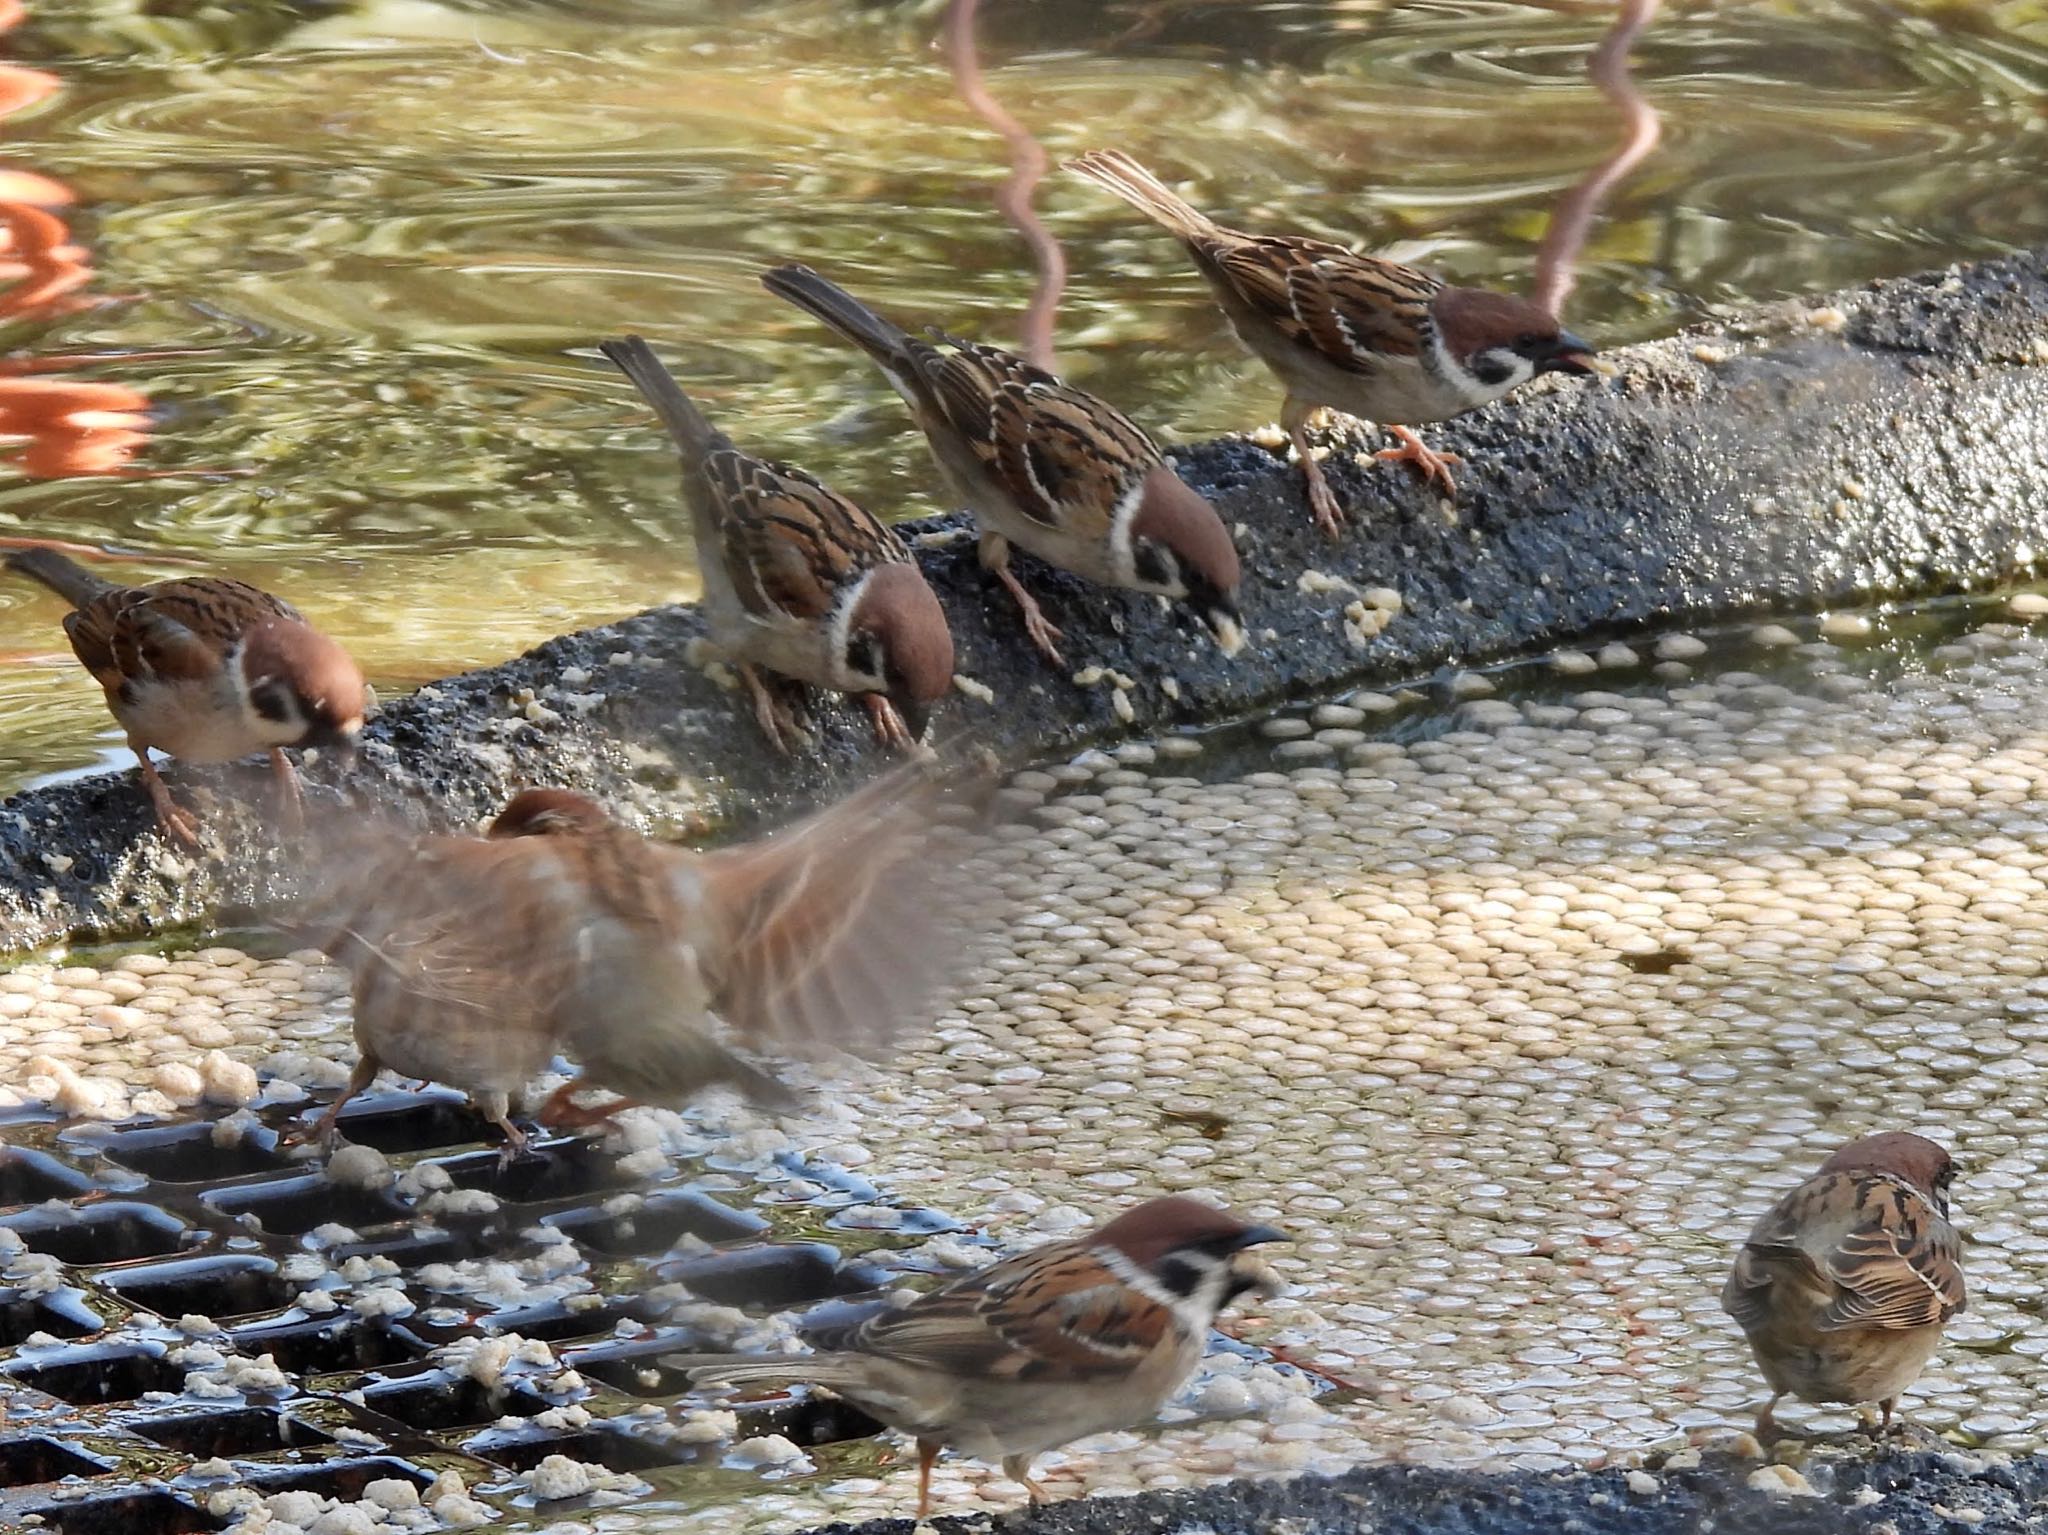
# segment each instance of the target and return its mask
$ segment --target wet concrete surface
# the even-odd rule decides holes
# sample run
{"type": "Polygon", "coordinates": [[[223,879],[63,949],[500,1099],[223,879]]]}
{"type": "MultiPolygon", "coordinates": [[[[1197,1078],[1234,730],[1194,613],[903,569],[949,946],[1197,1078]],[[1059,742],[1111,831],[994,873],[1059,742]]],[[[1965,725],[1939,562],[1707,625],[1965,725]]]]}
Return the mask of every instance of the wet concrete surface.
{"type": "MultiPolygon", "coordinates": [[[[1717,326],[1614,354],[1616,377],[1535,385],[1510,402],[1430,432],[1433,444],[1466,457],[1455,509],[1368,455],[1380,442],[1361,428],[1335,437],[1326,467],[1353,520],[1339,543],[1314,535],[1300,495],[1300,472],[1249,438],[1188,447],[1179,462],[1240,530],[1249,650],[1227,662],[1189,622],[1152,599],[1098,591],[1024,562],[1024,574],[1068,637],[1065,670],[1049,668],[1023,640],[1004,592],[981,574],[956,520],[911,525],[958,640],[960,671],[994,696],[955,695],[934,722],[937,741],[976,744],[1015,764],[1110,737],[1256,713],[1281,701],[1661,625],[1988,585],[2030,572],[2048,541],[2048,253],[2036,252],[1735,315],[1717,326]]],[[[391,704],[373,726],[349,793],[445,822],[479,819],[527,784],[577,784],[666,825],[778,816],[872,770],[863,716],[835,702],[820,709],[818,753],[796,761],[772,758],[736,697],[691,661],[701,632],[692,610],[672,607],[554,640],[505,665],[445,681],[391,704]]],[[[266,775],[248,766],[219,771],[173,768],[170,781],[212,816],[209,852],[192,859],[156,839],[132,775],[102,775],[22,793],[0,806],[0,949],[75,933],[124,934],[192,922],[265,895],[290,869],[268,830],[266,775]]]]}

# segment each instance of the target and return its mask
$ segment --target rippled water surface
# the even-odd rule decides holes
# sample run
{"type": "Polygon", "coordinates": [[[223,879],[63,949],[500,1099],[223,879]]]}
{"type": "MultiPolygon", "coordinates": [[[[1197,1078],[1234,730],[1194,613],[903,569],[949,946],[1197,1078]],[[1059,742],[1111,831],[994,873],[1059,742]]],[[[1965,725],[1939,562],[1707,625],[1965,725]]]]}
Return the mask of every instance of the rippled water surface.
{"type": "MultiPolygon", "coordinates": [[[[934,43],[938,6],[783,1],[165,6],[74,2],[31,6],[0,44],[2,278],[0,531],[195,553],[289,595],[354,648],[386,690],[511,654],[549,633],[690,591],[666,445],[590,343],[626,327],[649,333],[735,436],[802,461],[888,513],[931,510],[931,473],[867,365],[755,285],[764,262],[800,254],[894,312],[1009,341],[1034,275],[989,198],[1006,165],[1001,143],[961,104],[934,43]]],[[[1464,278],[1519,286],[1555,201],[1614,146],[1618,124],[1582,71],[1610,13],[1600,4],[987,0],[981,40],[991,89],[1056,155],[1116,143],[1194,183],[1208,203],[1245,221],[1400,247],[1464,278]]],[[[2044,227],[2048,8],[2037,4],[1673,3],[1636,50],[1638,79],[1665,122],[1663,147],[1611,200],[1584,262],[1571,323],[1606,342],[1659,335],[1723,303],[1829,286],[2032,242],[2044,227]]],[[[1224,330],[1174,246],[1103,196],[1056,176],[1039,198],[1075,269],[1061,313],[1062,365],[1168,434],[1205,434],[1271,419],[1276,391],[1224,330]]],[[[14,581],[0,583],[0,786],[97,760],[118,738],[57,630],[58,606],[14,581]]]]}

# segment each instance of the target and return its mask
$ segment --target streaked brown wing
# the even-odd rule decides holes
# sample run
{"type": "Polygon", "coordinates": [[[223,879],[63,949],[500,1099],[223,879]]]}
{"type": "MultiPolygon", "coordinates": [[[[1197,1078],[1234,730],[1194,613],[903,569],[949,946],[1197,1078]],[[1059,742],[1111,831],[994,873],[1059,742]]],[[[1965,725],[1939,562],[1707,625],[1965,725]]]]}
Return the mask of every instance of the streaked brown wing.
{"type": "Polygon", "coordinates": [[[256,587],[227,578],[198,577],[106,592],[67,619],[66,630],[81,658],[105,684],[108,669],[128,678],[200,679],[217,669],[225,649],[257,623],[272,617],[300,618],[294,608],[256,587]]]}
{"type": "Polygon", "coordinates": [[[962,873],[970,838],[940,819],[952,788],[910,765],[816,816],[762,841],[695,855],[704,885],[705,974],[711,983],[712,1009],[751,1045],[783,1051],[855,1050],[873,1046],[919,1021],[931,999],[971,957],[975,940],[996,921],[996,897],[968,887],[962,873]]]}
{"type": "Polygon", "coordinates": [[[1014,1381],[1085,1381],[1129,1374],[1168,1337],[1175,1324],[1170,1310],[1127,1286],[1090,1250],[1062,1241],[1020,1255],[965,1277],[900,1311],[872,1318],[855,1333],[854,1348],[914,1365],[1014,1381]]]}
{"type": "Polygon", "coordinates": [[[1830,1329],[1861,1328],[1906,1329],[1944,1322],[1965,1309],[1966,1298],[1957,1233],[1919,1195],[1888,1179],[1872,1178],[1860,1190],[1857,1225],[1836,1245],[1826,1265],[1837,1286],[1836,1297],[1824,1314],[1821,1326],[1830,1329]]]}
{"type": "Polygon", "coordinates": [[[1293,341],[1340,366],[1363,372],[1374,371],[1388,355],[1415,356],[1418,338],[1425,333],[1430,301],[1442,286],[1439,280],[1414,268],[1361,255],[1324,242],[1276,238],[1252,238],[1215,252],[1214,269],[1242,300],[1293,341]]]}
{"type": "Polygon", "coordinates": [[[846,584],[881,562],[908,557],[900,540],[869,513],[801,470],[727,449],[708,456],[702,468],[719,528],[724,562],[744,606],[763,617],[823,618],[831,612],[846,584]]]}
{"type": "Polygon", "coordinates": [[[1021,513],[1043,524],[1086,536],[1106,533],[1113,514],[1127,491],[1161,460],[1157,447],[1133,422],[1102,400],[1064,383],[1002,350],[972,343],[954,343],[959,348],[934,366],[946,412],[988,472],[1003,486],[1021,513]]]}

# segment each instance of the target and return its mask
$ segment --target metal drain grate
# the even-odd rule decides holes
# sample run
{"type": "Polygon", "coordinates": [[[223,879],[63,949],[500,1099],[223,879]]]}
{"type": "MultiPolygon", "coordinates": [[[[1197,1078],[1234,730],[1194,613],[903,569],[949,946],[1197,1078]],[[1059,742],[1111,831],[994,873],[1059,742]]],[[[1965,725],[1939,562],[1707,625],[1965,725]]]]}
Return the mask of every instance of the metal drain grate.
{"type": "MultiPolygon", "coordinates": [[[[870,1302],[905,1269],[889,1264],[889,1243],[956,1228],[932,1211],[904,1210],[894,1231],[871,1232],[872,1212],[849,1224],[875,1252],[851,1258],[826,1239],[838,1210],[887,1202],[858,1177],[788,1159],[774,1177],[673,1157],[650,1179],[591,1139],[539,1140],[530,1158],[501,1166],[494,1132],[454,1093],[367,1095],[341,1117],[343,1141],[385,1153],[396,1180],[340,1183],[281,1147],[279,1131],[304,1108],[140,1126],[66,1125],[28,1115],[0,1124],[0,1296],[0,1527],[147,1535],[222,1528],[229,1519],[208,1496],[227,1486],[355,1499],[374,1481],[406,1481],[423,1491],[448,1470],[503,1516],[533,1509],[525,1474],[557,1454],[609,1472],[661,1478],[716,1468],[724,1446],[683,1428],[682,1381],[660,1355],[730,1345],[718,1329],[870,1302]]],[[[776,1433],[806,1447],[873,1434],[879,1426],[844,1404],[797,1393],[737,1405],[743,1433],[776,1433]]]]}

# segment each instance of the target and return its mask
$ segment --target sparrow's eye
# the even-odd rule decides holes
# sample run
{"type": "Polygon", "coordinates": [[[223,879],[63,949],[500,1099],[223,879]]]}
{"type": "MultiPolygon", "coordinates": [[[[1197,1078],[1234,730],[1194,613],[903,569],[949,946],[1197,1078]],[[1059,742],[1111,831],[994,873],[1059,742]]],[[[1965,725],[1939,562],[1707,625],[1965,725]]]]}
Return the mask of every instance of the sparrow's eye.
{"type": "Polygon", "coordinates": [[[1514,344],[1516,349],[1525,353],[1537,351],[1549,345],[1549,338],[1536,333],[1525,333],[1517,337],[1514,344]]]}
{"type": "Polygon", "coordinates": [[[1177,587],[1180,583],[1177,562],[1165,548],[1152,540],[1140,539],[1133,544],[1133,571],[1138,580],[1150,587],[1177,587]]]}

